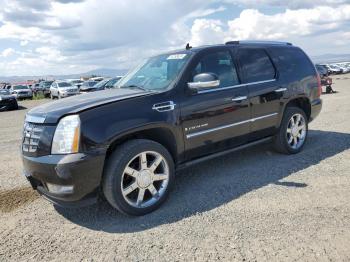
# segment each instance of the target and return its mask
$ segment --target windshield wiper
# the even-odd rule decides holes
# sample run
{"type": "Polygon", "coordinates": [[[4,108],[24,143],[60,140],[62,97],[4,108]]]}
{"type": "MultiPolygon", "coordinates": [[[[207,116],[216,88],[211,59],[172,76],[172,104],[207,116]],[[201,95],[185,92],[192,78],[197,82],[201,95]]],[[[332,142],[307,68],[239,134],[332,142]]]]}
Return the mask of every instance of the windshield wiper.
{"type": "Polygon", "coordinates": [[[139,89],[145,91],[151,91],[141,86],[135,85],[124,85],[126,86],[122,86],[119,88],[124,88],[139,89]]]}

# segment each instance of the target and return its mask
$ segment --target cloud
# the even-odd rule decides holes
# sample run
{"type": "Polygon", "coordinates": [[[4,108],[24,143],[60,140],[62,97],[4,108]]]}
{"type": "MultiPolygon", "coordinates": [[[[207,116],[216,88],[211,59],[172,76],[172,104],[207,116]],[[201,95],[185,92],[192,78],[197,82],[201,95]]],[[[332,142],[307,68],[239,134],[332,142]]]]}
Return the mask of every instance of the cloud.
{"type": "Polygon", "coordinates": [[[317,1],[303,0],[280,1],[274,0],[191,0],[180,2],[176,0],[136,0],[132,2],[128,0],[104,0],[103,2],[96,0],[48,0],[44,1],[30,0],[0,0],[0,38],[3,48],[9,47],[17,50],[7,57],[1,56],[0,70],[1,74],[39,74],[46,73],[57,74],[82,72],[100,67],[110,67],[120,69],[130,68],[144,58],[165,51],[183,48],[188,41],[194,46],[208,44],[223,43],[228,40],[243,39],[266,39],[291,41],[313,52],[332,52],[337,45],[336,52],[349,52],[350,38],[348,32],[350,21],[350,8],[349,1],[341,0],[321,0],[317,1]]]}
{"type": "Polygon", "coordinates": [[[291,0],[287,1],[275,0],[224,0],[222,1],[226,3],[240,5],[246,7],[253,7],[255,8],[259,6],[265,6],[269,7],[274,6],[292,9],[296,9],[311,8],[318,6],[326,6],[335,7],[344,4],[349,4],[349,0],[317,0],[319,1],[311,0],[291,0]]]}
{"type": "Polygon", "coordinates": [[[233,40],[256,39],[260,40],[264,39],[273,40],[287,40],[294,37],[310,36],[325,32],[333,32],[345,30],[350,20],[350,5],[344,5],[335,8],[323,6],[310,9],[291,10],[287,9],[285,12],[272,15],[266,15],[255,9],[247,9],[241,12],[239,17],[232,20],[228,20],[225,24],[219,20],[201,19],[195,20],[191,31],[192,33],[191,42],[196,45],[213,43],[219,39],[226,40],[233,40]]]}
{"type": "Polygon", "coordinates": [[[0,54],[0,57],[8,57],[15,53],[15,50],[12,48],[8,48],[4,49],[0,54]]]}

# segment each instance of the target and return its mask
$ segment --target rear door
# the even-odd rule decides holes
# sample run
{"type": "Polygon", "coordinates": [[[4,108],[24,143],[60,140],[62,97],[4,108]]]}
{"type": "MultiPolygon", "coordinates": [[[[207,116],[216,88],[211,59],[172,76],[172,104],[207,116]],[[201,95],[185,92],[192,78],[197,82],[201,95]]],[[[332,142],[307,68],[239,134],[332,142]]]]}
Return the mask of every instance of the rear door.
{"type": "Polygon", "coordinates": [[[220,86],[215,88],[202,90],[195,94],[188,93],[181,105],[181,118],[184,135],[187,158],[191,159],[229,148],[246,142],[249,131],[249,124],[250,112],[248,100],[248,90],[246,86],[241,86],[239,81],[235,64],[231,54],[228,48],[218,48],[214,50],[205,50],[198,54],[192,67],[189,68],[190,73],[187,82],[192,82],[195,75],[202,73],[213,73],[217,75],[220,81],[220,86]]]}
{"type": "Polygon", "coordinates": [[[274,133],[278,122],[281,105],[280,103],[284,93],[287,89],[280,86],[278,79],[278,74],[276,69],[266,50],[262,48],[242,47],[237,50],[237,56],[239,61],[241,77],[244,84],[246,84],[248,89],[251,109],[251,135],[250,139],[254,140],[274,133]]]}

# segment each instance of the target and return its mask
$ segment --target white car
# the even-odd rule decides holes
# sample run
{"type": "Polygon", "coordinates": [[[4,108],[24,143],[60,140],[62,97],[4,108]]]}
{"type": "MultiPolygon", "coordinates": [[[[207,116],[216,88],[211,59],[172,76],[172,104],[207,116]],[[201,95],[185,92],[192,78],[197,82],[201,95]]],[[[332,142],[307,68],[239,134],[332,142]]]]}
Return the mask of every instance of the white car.
{"type": "Polygon", "coordinates": [[[33,93],[31,89],[27,86],[23,85],[12,85],[10,89],[10,93],[16,97],[16,99],[28,99],[26,98],[32,99],[33,97],[33,93]]]}
{"type": "Polygon", "coordinates": [[[79,89],[75,86],[70,83],[71,82],[61,81],[57,81],[53,82],[50,88],[50,93],[51,99],[57,98],[59,99],[70,96],[79,94],[79,89]]]}

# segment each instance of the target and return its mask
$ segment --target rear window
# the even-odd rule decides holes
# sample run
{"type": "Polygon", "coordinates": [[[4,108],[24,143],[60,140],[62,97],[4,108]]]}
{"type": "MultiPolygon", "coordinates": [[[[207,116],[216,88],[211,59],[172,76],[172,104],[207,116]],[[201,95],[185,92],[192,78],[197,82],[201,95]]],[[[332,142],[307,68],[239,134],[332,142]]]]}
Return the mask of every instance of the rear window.
{"type": "Polygon", "coordinates": [[[262,49],[245,48],[247,49],[239,49],[238,56],[243,73],[243,81],[246,83],[270,80],[274,79],[276,74],[275,69],[271,61],[266,52],[262,49]]]}
{"type": "Polygon", "coordinates": [[[273,61],[278,64],[279,70],[281,74],[288,74],[290,77],[293,76],[297,78],[303,78],[311,75],[315,75],[315,71],[314,66],[308,58],[303,51],[298,48],[284,47],[276,47],[269,50],[271,52],[273,61]]]}

